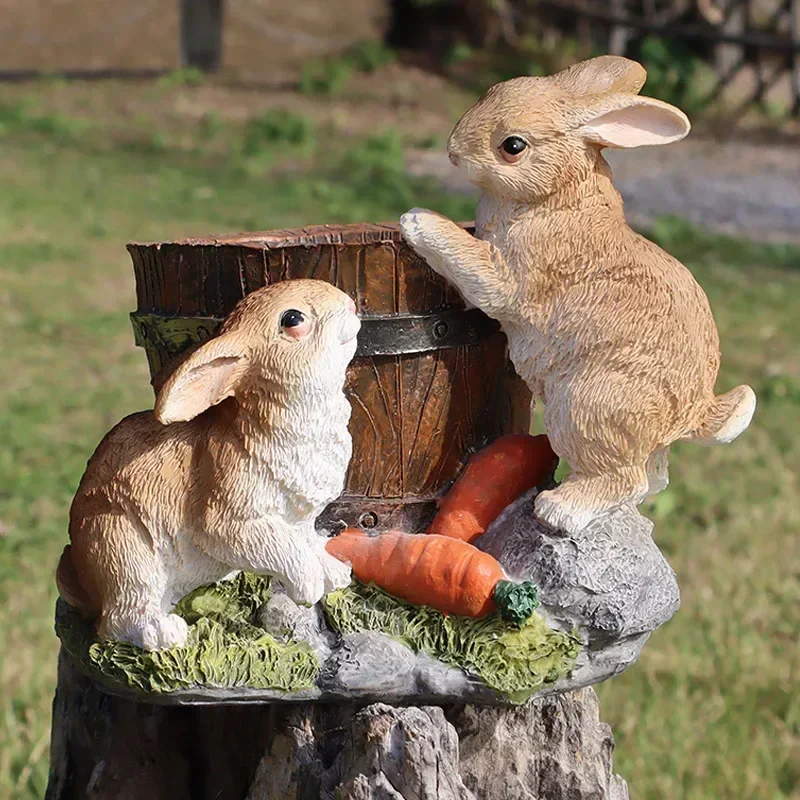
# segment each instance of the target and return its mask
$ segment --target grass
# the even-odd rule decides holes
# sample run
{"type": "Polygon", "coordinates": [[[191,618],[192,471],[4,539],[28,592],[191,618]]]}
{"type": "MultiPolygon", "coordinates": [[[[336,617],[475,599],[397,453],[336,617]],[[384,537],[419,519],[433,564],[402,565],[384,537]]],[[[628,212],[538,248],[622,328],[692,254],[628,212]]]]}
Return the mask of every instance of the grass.
{"type": "Polygon", "coordinates": [[[366,40],[356,44],[342,54],[306,64],[300,76],[299,87],[300,92],[307,95],[341,95],[355,74],[360,73],[370,74],[393,62],[396,57],[395,53],[382,42],[377,40],[366,40]]]}
{"type": "MultiPolygon", "coordinates": [[[[395,219],[411,205],[427,205],[459,219],[471,216],[470,202],[445,197],[429,184],[408,179],[403,169],[401,136],[380,134],[380,126],[352,143],[334,129],[318,130],[315,147],[299,127],[262,126],[255,152],[244,152],[249,127],[206,113],[203,122],[168,119],[162,126],[108,113],[108,121],[70,109],[24,106],[14,100],[0,109],[0,311],[3,351],[0,361],[0,728],[0,797],[27,799],[43,797],[57,645],[53,632],[54,568],[66,538],[67,509],[88,457],[104,433],[121,417],[153,403],[143,353],[133,346],[127,314],[134,306],[132,270],[123,245],[126,241],[328,222],[395,219]],[[299,135],[304,143],[296,153],[291,137],[299,135]]],[[[711,450],[686,444],[674,448],[671,486],[645,510],[656,520],[656,538],[678,575],[684,600],[681,612],[647,644],[638,666],[598,688],[604,717],[612,724],[618,742],[614,766],[628,780],[637,799],[800,798],[800,650],[798,644],[800,581],[797,420],[800,403],[800,253],[792,249],[750,245],[701,234],[673,221],[661,221],[654,234],[688,264],[708,292],[719,324],[724,356],[720,389],[746,381],[759,393],[760,405],[751,429],[736,444],[711,450]]],[[[136,102],[164,104],[165,87],[144,86],[136,102]]]]}

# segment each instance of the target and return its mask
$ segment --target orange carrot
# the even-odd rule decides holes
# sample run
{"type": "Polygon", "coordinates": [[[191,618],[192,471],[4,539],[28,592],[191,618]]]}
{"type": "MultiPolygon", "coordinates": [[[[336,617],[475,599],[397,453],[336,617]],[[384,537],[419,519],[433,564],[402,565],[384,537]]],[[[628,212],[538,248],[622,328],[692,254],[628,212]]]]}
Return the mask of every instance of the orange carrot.
{"type": "Polygon", "coordinates": [[[539,484],[557,465],[558,460],[545,435],[534,436],[514,434],[501,437],[472,457],[463,472],[442,500],[438,513],[429,529],[429,534],[436,534],[472,542],[485,531],[491,522],[511,503],[525,492],[539,484]]]}
{"type": "Polygon", "coordinates": [[[536,586],[528,582],[518,584],[508,581],[499,563],[490,555],[465,542],[437,535],[423,535],[392,532],[372,536],[351,527],[326,543],[326,550],[336,558],[350,564],[356,577],[363,583],[373,583],[391,594],[416,605],[426,605],[445,613],[480,618],[498,609],[505,620],[521,625],[538,605],[536,586]]]}

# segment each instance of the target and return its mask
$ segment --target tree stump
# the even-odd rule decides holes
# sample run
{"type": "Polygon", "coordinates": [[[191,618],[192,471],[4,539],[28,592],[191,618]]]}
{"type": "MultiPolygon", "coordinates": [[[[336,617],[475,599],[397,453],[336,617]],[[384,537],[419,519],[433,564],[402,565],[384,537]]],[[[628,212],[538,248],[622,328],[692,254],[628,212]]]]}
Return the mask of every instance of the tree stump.
{"type": "Polygon", "coordinates": [[[62,654],[53,711],[51,770],[46,800],[184,800],[424,800],[628,800],[627,784],[612,772],[613,739],[609,726],[599,721],[596,694],[589,688],[539,699],[526,706],[511,708],[470,706],[404,706],[313,703],[177,707],[145,704],[104,694],[62,654]]]}

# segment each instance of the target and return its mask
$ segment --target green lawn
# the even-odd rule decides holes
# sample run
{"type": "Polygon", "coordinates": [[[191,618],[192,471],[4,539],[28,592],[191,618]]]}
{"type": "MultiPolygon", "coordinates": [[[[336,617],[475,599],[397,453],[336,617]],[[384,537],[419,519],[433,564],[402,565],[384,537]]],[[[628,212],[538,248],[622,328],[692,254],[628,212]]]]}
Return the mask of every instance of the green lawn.
{"type": "MultiPolygon", "coordinates": [[[[86,461],[104,432],[121,417],[152,403],[144,353],[134,348],[127,313],[135,307],[132,273],[125,241],[327,222],[394,219],[411,205],[428,205],[460,219],[470,216],[470,205],[404,175],[400,138],[388,134],[346,141],[336,132],[315,133],[313,125],[276,126],[270,119],[245,127],[213,121],[160,133],[139,120],[112,128],[0,100],[0,388],[0,697],[0,798],[38,798],[46,786],[50,704],[54,686],[57,644],[52,631],[53,571],[66,537],[67,510],[86,461]]],[[[754,246],[706,236],[665,220],[654,235],[688,263],[708,292],[719,323],[724,355],[720,389],[748,381],[761,400],[753,426],[737,443],[724,448],[675,447],[671,487],[650,505],[658,542],[678,574],[684,605],[674,620],[654,635],[638,665],[599,689],[603,717],[612,724],[617,740],[615,767],[630,783],[635,798],[762,799],[800,797],[800,649],[798,645],[800,578],[797,421],[800,408],[800,253],[784,248],[754,246]]]]}

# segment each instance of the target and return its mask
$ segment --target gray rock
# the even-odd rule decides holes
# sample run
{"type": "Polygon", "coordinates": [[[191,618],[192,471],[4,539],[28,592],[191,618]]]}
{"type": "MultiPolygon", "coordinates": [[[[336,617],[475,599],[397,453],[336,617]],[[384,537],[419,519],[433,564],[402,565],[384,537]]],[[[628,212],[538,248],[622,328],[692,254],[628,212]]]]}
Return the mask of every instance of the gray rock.
{"type": "Polygon", "coordinates": [[[356,693],[371,696],[402,696],[414,693],[416,681],[414,676],[416,656],[409,648],[385,634],[374,632],[346,634],[342,639],[342,643],[325,666],[320,682],[325,689],[352,695],[356,693]]]}
{"type": "Polygon", "coordinates": [[[491,701],[494,693],[478,680],[467,675],[464,671],[450,666],[423,652],[419,652],[416,657],[415,666],[416,689],[422,696],[434,698],[442,696],[476,700],[482,699],[491,701]]]}
{"type": "Polygon", "coordinates": [[[653,524],[630,505],[621,507],[595,520],[578,536],[554,529],[535,516],[533,502],[537,492],[535,488],[521,497],[500,515],[476,544],[497,559],[512,578],[533,581],[540,587],[541,612],[552,627],[562,630],[578,629],[586,646],[570,678],[561,680],[553,687],[556,691],[595,683],[620,672],[636,660],[650,633],[673,616],[680,604],[679,591],[675,575],[652,539],[653,524]]]}
{"type": "Polygon", "coordinates": [[[322,610],[319,606],[309,607],[296,605],[277,582],[274,582],[270,599],[259,611],[258,618],[264,629],[279,641],[306,641],[322,662],[326,659],[336,643],[336,635],[326,626],[322,610]]]}

